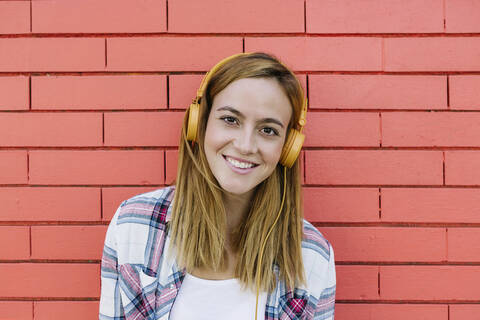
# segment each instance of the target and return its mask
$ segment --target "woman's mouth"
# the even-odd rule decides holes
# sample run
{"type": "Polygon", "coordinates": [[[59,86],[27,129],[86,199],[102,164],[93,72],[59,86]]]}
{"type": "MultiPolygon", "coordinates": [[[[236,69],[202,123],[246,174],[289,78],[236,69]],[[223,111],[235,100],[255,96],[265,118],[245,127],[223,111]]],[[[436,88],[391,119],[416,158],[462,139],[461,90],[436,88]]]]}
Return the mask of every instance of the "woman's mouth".
{"type": "Polygon", "coordinates": [[[240,161],[231,157],[223,155],[223,157],[225,160],[228,166],[235,172],[241,174],[245,174],[251,172],[254,168],[258,166],[259,165],[251,162],[248,162],[240,161]]]}

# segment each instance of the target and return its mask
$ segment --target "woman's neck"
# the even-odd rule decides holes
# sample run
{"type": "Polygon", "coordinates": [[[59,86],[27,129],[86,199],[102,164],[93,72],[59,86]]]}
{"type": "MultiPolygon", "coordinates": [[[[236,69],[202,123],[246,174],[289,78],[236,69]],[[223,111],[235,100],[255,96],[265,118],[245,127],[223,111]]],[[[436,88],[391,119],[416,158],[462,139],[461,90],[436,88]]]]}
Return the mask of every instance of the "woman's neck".
{"type": "Polygon", "coordinates": [[[249,211],[251,203],[255,190],[254,189],[244,194],[240,195],[236,195],[228,193],[224,193],[223,198],[226,214],[227,238],[232,234],[234,230],[238,228],[240,224],[244,222],[247,215],[249,211]]]}

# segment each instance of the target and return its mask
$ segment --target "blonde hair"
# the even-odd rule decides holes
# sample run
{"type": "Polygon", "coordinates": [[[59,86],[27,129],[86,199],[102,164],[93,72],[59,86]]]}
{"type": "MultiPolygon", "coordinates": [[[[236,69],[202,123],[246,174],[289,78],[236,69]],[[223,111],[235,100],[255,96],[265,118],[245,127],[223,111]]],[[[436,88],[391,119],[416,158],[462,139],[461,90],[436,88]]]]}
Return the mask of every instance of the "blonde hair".
{"type": "MultiPolygon", "coordinates": [[[[193,146],[186,139],[186,129],[188,122],[188,111],[185,115],[179,147],[178,165],[171,220],[169,226],[177,260],[180,266],[191,272],[197,268],[205,268],[217,271],[225,270],[226,264],[225,238],[226,226],[226,214],[222,198],[222,189],[213,175],[208,164],[204,150],[204,140],[207,120],[212,106],[213,98],[233,81],[244,78],[275,78],[283,89],[289,100],[293,110],[288,128],[295,127],[300,115],[304,97],[299,81],[292,72],[273,56],[262,52],[256,52],[239,56],[222,65],[212,76],[200,102],[200,119],[197,142],[193,146]]],[[[262,263],[259,274],[261,290],[272,292],[276,285],[276,278],[273,266],[278,265],[280,278],[290,289],[305,281],[301,250],[301,244],[303,233],[303,214],[299,158],[291,168],[287,168],[285,201],[280,218],[266,244],[262,263]]],[[[273,223],[280,209],[283,189],[283,168],[279,163],[272,174],[257,186],[247,215],[234,234],[238,257],[235,269],[235,275],[245,287],[254,288],[261,244],[266,234],[273,223]]]]}

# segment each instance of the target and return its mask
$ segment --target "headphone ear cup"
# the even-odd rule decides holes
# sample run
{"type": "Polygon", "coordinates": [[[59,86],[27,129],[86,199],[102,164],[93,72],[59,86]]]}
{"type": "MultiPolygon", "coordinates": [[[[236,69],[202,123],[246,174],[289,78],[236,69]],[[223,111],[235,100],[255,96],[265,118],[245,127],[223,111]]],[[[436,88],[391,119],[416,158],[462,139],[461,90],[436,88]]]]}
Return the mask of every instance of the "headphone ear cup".
{"type": "Polygon", "coordinates": [[[200,107],[198,103],[192,103],[189,108],[188,122],[187,131],[187,140],[190,141],[195,141],[197,137],[197,133],[199,121],[199,111],[200,107]]]}
{"type": "Polygon", "coordinates": [[[284,166],[290,168],[292,167],[299,155],[303,144],[304,143],[305,135],[299,131],[295,129],[290,129],[286,142],[283,147],[279,162],[284,166]]]}

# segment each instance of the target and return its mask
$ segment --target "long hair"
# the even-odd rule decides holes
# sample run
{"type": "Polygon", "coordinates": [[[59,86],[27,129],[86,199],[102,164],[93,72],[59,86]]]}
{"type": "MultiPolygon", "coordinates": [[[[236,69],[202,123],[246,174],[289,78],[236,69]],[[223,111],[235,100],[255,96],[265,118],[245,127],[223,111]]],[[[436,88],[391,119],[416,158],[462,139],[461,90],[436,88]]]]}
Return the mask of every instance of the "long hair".
{"type": "MultiPolygon", "coordinates": [[[[302,89],[294,74],[272,55],[260,52],[237,56],[226,63],[213,74],[200,101],[200,119],[197,142],[193,146],[186,138],[186,129],[188,122],[188,111],[185,116],[180,140],[177,173],[170,226],[172,239],[178,264],[189,272],[197,268],[204,268],[220,271],[225,270],[226,264],[225,238],[226,226],[226,213],[222,199],[222,190],[209,167],[204,150],[204,141],[207,122],[214,97],[231,83],[236,80],[244,78],[272,78],[277,80],[288,98],[293,110],[287,130],[297,126],[304,98],[302,89]]],[[[259,273],[261,290],[271,292],[276,286],[277,279],[274,270],[274,266],[278,267],[279,277],[290,288],[305,282],[301,250],[301,244],[303,233],[303,214],[299,158],[291,168],[287,168],[285,201],[280,218],[266,244],[262,265],[259,273]]],[[[273,173],[256,187],[248,214],[235,232],[237,260],[235,275],[245,287],[254,289],[261,244],[279,212],[283,188],[283,166],[278,163],[273,173]]]]}

